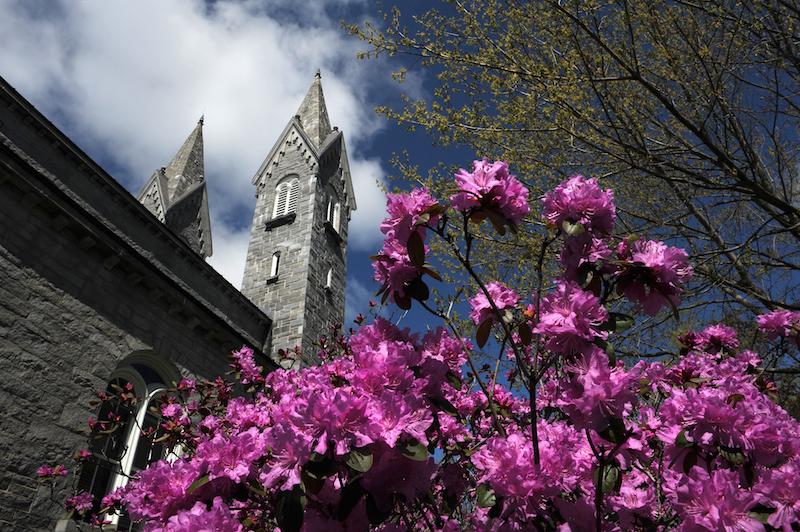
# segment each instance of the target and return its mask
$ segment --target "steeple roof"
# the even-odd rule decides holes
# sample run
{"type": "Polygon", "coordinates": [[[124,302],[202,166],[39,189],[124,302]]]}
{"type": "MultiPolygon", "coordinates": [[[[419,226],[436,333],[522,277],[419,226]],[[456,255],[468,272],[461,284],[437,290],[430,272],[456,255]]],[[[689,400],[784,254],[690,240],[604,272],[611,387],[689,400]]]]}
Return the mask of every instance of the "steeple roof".
{"type": "Polygon", "coordinates": [[[204,180],[204,159],[203,136],[202,130],[205,117],[201,116],[196,126],[165,169],[165,175],[168,181],[168,195],[173,202],[191,185],[204,180]]]}
{"type": "Polygon", "coordinates": [[[204,156],[202,131],[204,120],[202,115],[196,126],[167,166],[155,172],[142,190],[138,199],[156,216],[189,244],[195,252],[204,257],[212,256],[210,222],[206,186],[204,178],[204,156]]]}
{"type": "Polygon", "coordinates": [[[301,126],[308,137],[314,143],[314,147],[318,149],[322,144],[325,139],[332,131],[325,103],[321,82],[321,75],[319,70],[317,70],[315,77],[296,114],[299,118],[301,126]]]}

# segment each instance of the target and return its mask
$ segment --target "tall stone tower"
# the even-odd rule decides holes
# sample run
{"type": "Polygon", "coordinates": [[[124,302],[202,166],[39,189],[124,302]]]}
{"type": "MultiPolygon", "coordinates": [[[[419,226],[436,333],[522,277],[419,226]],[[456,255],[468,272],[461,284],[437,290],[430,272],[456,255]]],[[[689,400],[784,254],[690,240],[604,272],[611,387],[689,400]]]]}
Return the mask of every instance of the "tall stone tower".
{"type": "Polygon", "coordinates": [[[329,325],[343,322],[346,272],[346,247],[350,214],[356,207],[343,134],[335,127],[331,127],[323,95],[320,72],[315,78],[297,112],[290,120],[253,178],[257,199],[252,225],[242,289],[246,296],[273,319],[271,346],[274,357],[280,349],[290,350],[299,345],[305,357],[316,358],[316,345],[321,335],[328,335],[329,325]]]}
{"type": "Polygon", "coordinates": [[[140,192],[138,200],[160,220],[185,240],[194,251],[203,257],[212,256],[212,245],[206,185],[204,177],[203,120],[202,116],[193,131],[180,148],[168,166],[156,170],[140,192]]]}

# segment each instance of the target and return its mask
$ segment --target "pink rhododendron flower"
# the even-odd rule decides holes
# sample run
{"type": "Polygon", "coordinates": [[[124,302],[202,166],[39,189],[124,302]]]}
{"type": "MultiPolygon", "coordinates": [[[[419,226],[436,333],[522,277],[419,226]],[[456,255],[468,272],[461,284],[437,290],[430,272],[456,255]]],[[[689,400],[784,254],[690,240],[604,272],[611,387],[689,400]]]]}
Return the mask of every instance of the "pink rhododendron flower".
{"type": "Polygon", "coordinates": [[[573,352],[580,352],[588,348],[596,338],[606,339],[608,335],[607,331],[603,331],[598,328],[609,318],[606,310],[600,303],[598,298],[592,294],[583,290],[576,283],[569,281],[561,281],[556,286],[555,290],[543,298],[540,310],[541,316],[533,332],[545,335],[548,339],[547,346],[553,351],[564,354],[569,354],[573,352]]]}
{"type": "MultiPolygon", "coordinates": [[[[501,311],[507,309],[512,308],[516,305],[520,298],[513,290],[498,282],[490,282],[485,286],[488,292],[497,309],[501,311]]],[[[478,325],[488,320],[497,321],[494,311],[488,299],[482,290],[479,290],[477,294],[469,300],[471,309],[470,316],[473,322],[478,325]]]]}
{"type": "Polygon", "coordinates": [[[436,200],[432,197],[427,189],[414,189],[408,194],[387,194],[387,216],[380,225],[380,229],[387,239],[395,240],[402,246],[406,246],[411,233],[418,232],[424,238],[424,223],[435,225],[440,216],[435,214],[426,221],[420,218],[422,214],[427,212],[431,207],[437,204],[436,200]]]}
{"type": "Polygon", "coordinates": [[[705,328],[699,335],[697,344],[698,348],[709,353],[717,353],[721,351],[731,352],[740,346],[737,336],[736,331],[732,328],[723,324],[717,324],[705,328]]]}
{"type": "Polygon", "coordinates": [[[82,513],[92,509],[94,499],[91,493],[83,492],[70,497],[66,501],[66,507],[71,508],[80,513],[82,513]]]}
{"type": "Polygon", "coordinates": [[[233,369],[241,373],[241,382],[244,384],[250,384],[258,382],[262,379],[263,368],[255,364],[254,357],[254,353],[252,349],[248,347],[244,347],[232,354],[234,360],[233,369]]]}
{"type": "Polygon", "coordinates": [[[560,257],[561,262],[565,269],[563,277],[567,280],[574,280],[580,269],[586,266],[598,264],[611,256],[612,252],[606,240],[592,237],[588,232],[583,234],[567,239],[560,257]]]}
{"type": "Polygon", "coordinates": [[[209,478],[226,477],[235,482],[240,482],[250,474],[253,462],[264,456],[266,449],[266,442],[260,431],[255,426],[245,431],[235,434],[228,438],[220,434],[209,440],[200,444],[197,450],[197,459],[205,462],[208,469],[209,478]]]}
{"type": "Polygon", "coordinates": [[[65,466],[59,464],[54,467],[45,464],[36,469],[36,474],[41,478],[51,478],[61,476],[67,476],[69,471],[65,466]]]}
{"type": "Polygon", "coordinates": [[[457,172],[455,177],[459,192],[451,197],[451,201],[455,209],[466,212],[473,209],[478,210],[489,210],[500,214],[515,225],[519,223],[530,211],[527,201],[528,191],[525,186],[509,173],[507,163],[500,161],[491,163],[485,159],[474,161],[472,173],[462,168],[457,172]]]}
{"type": "Polygon", "coordinates": [[[561,384],[562,393],[556,401],[556,405],[563,409],[577,428],[582,429],[588,428],[600,432],[608,427],[612,418],[622,419],[626,411],[636,402],[635,387],[638,383],[640,368],[636,367],[629,370],[619,367],[610,368],[607,354],[598,348],[594,348],[566,367],[568,376],[561,384]]]}
{"type": "Polygon", "coordinates": [[[563,182],[552,191],[545,194],[542,200],[543,208],[543,217],[549,223],[560,228],[564,222],[578,223],[588,232],[596,236],[609,236],[613,230],[616,214],[613,191],[609,189],[604,191],[600,188],[596,179],[592,178],[587,179],[580,175],[576,175],[563,182]]]}
{"type": "Polygon", "coordinates": [[[780,336],[784,337],[793,338],[800,346],[800,338],[798,334],[800,331],[800,312],[784,310],[777,310],[757,317],[758,326],[760,331],[768,336],[771,340],[780,336]]]}
{"type": "Polygon", "coordinates": [[[170,517],[164,527],[153,528],[152,532],[240,532],[245,529],[232,513],[230,509],[223,501],[221,497],[215,497],[210,507],[204,502],[197,502],[190,509],[181,511],[170,517]]]}
{"type": "MultiPolygon", "coordinates": [[[[500,282],[487,282],[488,292],[500,311],[497,316],[483,292],[470,299],[472,321],[477,325],[505,319],[520,341],[530,325],[540,337],[500,351],[494,364],[476,360],[471,343],[434,326],[417,335],[380,317],[346,333],[335,325],[319,342],[322,364],[263,373],[247,347],[233,353],[233,377],[182,382],[158,403],[162,415],[158,444],[167,452],[181,450],[179,459],[156,461],[130,478],[127,485],[103,497],[100,507],[125,512],[149,531],[297,529],[303,531],[368,530],[395,532],[407,529],[501,531],[594,529],[598,517],[604,530],[761,530],[763,521],[784,531],[800,528],[800,423],[770,399],[771,383],[756,352],[741,350],[733,329],[720,324],[681,336],[681,356],[628,366],[608,361],[617,334],[606,331],[613,286],[648,313],[674,303],[691,274],[684,251],[656,242],[622,242],[613,258],[609,249],[614,218],[613,195],[578,175],[545,197],[545,218],[567,230],[560,256],[566,272],[544,290],[538,304],[514,313],[520,297],[500,282]]],[[[376,275],[398,306],[420,296],[423,266],[410,264],[406,242],[443,211],[425,190],[390,197],[383,253],[375,262],[376,275]]],[[[461,172],[455,202],[475,223],[490,215],[494,224],[516,224],[526,208],[523,191],[502,163],[477,162],[474,173],[461,172]]],[[[92,420],[93,438],[108,437],[100,431],[123,426],[125,412],[140,408],[132,388],[100,393],[102,420],[92,420]]],[[[781,311],[759,318],[764,333],[796,337],[800,328],[795,314],[781,311]]],[[[65,503],[72,514],[98,528],[109,513],[91,514],[95,506],[89,494],[78,494],[65,503]]],[[[67,474],[64,466],[41,466],[37,472],[44,480],[67,474]]],[[[95,466],[86,450],[81,468],[95,466]]],[[[634,350],[639,340],[635,334],[624,340],[634,350]]]]}
{"type": "Polygon", "coordinates": [[[179,416],[182,414],[182,408],[180,404],[167,402],[161,405],[161,410],[162,416],[167,418],[171,418],[179,416]]]}
{"type": "Polygon", "coordinates": [[[765,468],[760,472],[757,484],[753,487],[753,491],[760,493],[764,498],[761,503],[775,510],[768,517],[768,524],[777,529],[792,530],[792,525],[800,522],[800,460],[796,457],[780,467],[772,469],[765,468]]]}
{"type": "Polygon", "coordinates": [[[411,262],[406,247],[396,240],[386,240],[380,254],[375,257],[372,263],[374,274],[373,279],[383,286],[388,287],[391,301],[396,301],[405,297],[411,282],[420,277],[422,270],[411,262]]]}
{"type": "Polygon", "coordinates": [[[537,468],[533,463],[532,446],[529,433],[515,432],[505,437],[499,436],[493,438],[472,457],[472,462],[479,472],[478,482],[487,482],[498,495],[507,496],[523,499],[547,497],[562,492],[571,492],[577,487],[580,478],[591,468],[591,451],[581,433],[564,423],[539,423],[541,465],[537,468]]]}
{"type": "Polygon", "coordinates": [[[694,466],[688,476],[683,476],[674,482],[665,484],[665,492],[670,496],[683,520],[682,530],[723,530],[764,531],[763,525],[748,513],[758,502],[758,495],[741,487],[738,472],[727,470],[717,470],[709,474],[702,467],[694,466]]]}
{"type": "Polygon", "coordinates": [[[618,291],[630,300],[640,305],[644,312],[652,316],[666,305],[677,306],[683,285],[691,279],[693,271],[685,251],[679,248],[666,246],[663,242],[638,240],[629,245],[623,242],[616,251],[621,259],[627,261],[627,265],[621,267],[618,277],[618,291]]]}

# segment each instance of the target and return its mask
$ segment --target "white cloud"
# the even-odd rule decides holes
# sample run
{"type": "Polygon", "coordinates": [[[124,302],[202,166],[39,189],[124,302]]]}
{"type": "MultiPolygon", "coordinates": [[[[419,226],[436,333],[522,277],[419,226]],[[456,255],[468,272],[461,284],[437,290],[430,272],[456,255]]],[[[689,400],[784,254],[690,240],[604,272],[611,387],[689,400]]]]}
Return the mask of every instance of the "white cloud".
{"type": "Polygon", "coordinates": [[[205,114],[206,177],[209,185],[215,255],[212,264],[236,286],[240,283],[244,257],[241,247],[254,203],[250,178],[299,104],[318,67],[322,69],[325,94],[331,119],[346,135],[359,208],[351,223],[351,244],[357,249],[373,249],[379,241],[377,226],[385,202],[376,181],[384,175],[379,161],[365,158],[360,148],[381,125],[368,94],[387,77],[375,71],[377,64],[358,62],[354,55],[360,44],[343,34],[334,18],[325,16],[325,9],[358,3],[362,0],[330,0],[302,13],[299,4],[285,0],[274,3],[252,1],[206,3],[201,0],[84,1],[41,2],[34,0],[0,0],[0,73],[58,125],[77,138],[89,153],[104,153],[119,171],[114,173],[134,194],[155,169],[166,164],[191,130],[200,114],[205,114]],[[289,14],[283,21],[272,18],[274,12],[289,14]],[[242,256],[241,268],[232,264],[242,256]]]}
{"type": "Polygon", "coordinates": [[[237,289],[241,288],[250,234],[249,228],[237,231],[232,230],[226,225],[219,223],[215,226],[212,238],[213,256],[208,259],[209,264],[211,265],[237,289]]]}
{"type": "Polygon", "coordinates": [[[379,228],[380,221],[385,217],[386,202],[384,189],[385,185],[383,177],[385,173],[379,161],[375,159],[357,160],[351,162],[350,166],[357,203],[357,209],[353,214],[349,227],[348,242],[357,248],[371,251],[382,238],[379,228]]]}

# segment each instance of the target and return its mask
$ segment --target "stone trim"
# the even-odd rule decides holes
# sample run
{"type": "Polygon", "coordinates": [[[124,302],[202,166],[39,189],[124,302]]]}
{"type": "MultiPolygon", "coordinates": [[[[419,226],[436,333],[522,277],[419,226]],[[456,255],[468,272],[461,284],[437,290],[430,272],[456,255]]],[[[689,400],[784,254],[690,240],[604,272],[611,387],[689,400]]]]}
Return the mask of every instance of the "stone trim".
{"type": "Polygon", "coordinates": [[[292,212],[290,213],[273,218],[265,223],[265,231],[270,231],[280,226],[290,224],[294,222],[296,218],[296,213],[292,212]]]}

